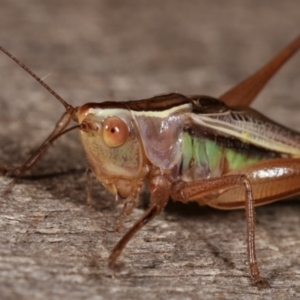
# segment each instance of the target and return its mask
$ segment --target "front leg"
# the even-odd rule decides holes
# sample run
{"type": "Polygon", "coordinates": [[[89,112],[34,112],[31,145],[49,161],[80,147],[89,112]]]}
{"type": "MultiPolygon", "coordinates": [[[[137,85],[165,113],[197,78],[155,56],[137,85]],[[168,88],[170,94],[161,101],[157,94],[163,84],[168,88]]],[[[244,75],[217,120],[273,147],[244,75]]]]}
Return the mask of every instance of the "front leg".
{"type": "MultiPolygon", "coordinates": [[[[71,114],[67,112],[65,112],[56,124],[55,127],[51,133],[48,137],[42,144],[28,159],[24,164],[19,167],[13,168],[12,169],[6,168],[1,168],[0,171],[0,175],[4,175],[10,177],[19,177],[32,168],[47,150],[55,140],[59,137],[65,132],[64,130],[70,122],[72,118],[71,114]]],[[[69,129],[72,131],[73,127],[69,129]]]]}
{"type": "Polygon", "coordinates": [[[204,179],[191,182],[179,182],[172,185],[171,192],[171,198],[184,202],[195,201],[202,205],[209,204],[211,198],[202,198],[213,193],[221,193],[238,186],[243,186],[245,193],[246,228],[247,250],[247,255],[251,276],[255,285],[259,288],[265,288],[270,287],[269,283],[264,279],[260,275],[256,257],[255,242],[255,218],[254,203],[251,184],[248,178],[244,175],[236,174],[238,175],[231,175],[215,178],[204,179]]]}
{"type": "Polygon", "coordinates": [[[116,245],[113,250],[109,258],[109,266],[114,267],[117,259],[126,245],[131,239],[137,231],[138,231],[160,213],[166,204],[169,198],[170,182],[162,175],[153,177],[149,184],[149,190],[151,195],[149,208],[121,239],[116,245]]]}

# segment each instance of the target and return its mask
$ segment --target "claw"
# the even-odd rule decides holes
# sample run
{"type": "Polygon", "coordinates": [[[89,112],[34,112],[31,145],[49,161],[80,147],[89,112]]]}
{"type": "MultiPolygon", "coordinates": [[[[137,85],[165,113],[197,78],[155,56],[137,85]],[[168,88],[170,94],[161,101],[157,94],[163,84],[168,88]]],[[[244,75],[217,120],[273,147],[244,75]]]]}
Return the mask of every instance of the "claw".
{"type": "Polygon", "coordinates": [[[0,176],[4,176],[8,177],[13,178],[19,177],[22,172],[20,168],[13,168],[1,167],[0,170],[0,176]]]}
{"type": "Polygon", "coordinates": [[[259,290],[268,288],[272,288],[271,287],[268,281],[264,279],[261,279],[256,281],[255,280],[254,284],[259,290]]]}
{"type": "Polygon", "coordinates": [[[0,170],[0,176],[12,177],[16,177],[14,175],[13,169],[10,169],[6,167],[1,167],[0,170]]]}

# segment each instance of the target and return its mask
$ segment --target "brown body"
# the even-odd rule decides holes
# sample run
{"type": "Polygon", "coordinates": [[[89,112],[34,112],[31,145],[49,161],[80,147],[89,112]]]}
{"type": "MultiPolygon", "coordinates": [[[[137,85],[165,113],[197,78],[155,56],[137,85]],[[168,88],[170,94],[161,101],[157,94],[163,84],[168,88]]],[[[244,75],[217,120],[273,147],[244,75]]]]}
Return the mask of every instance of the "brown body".
{"type": "MultiPolygon", "coordinates": [[[[198,102],[198,96],[187,97],[177,94],[137,101],[118,103],[107,102],[103,103],[90,103],[78,108],[73,108],[31,71],[4,49],[0,46],[1,50],[14,60],[46,88],[64,105],[66,112],[59,121],[51,134],[36,152],[19,168],[2,171],[8,176],[20,176],[34,165],[55,139],[64,133],[79,127],[84,148],[86,152],[90,167],[95,175],[107,189],[118,197],[125,200],[123,209],[117,228],[121,226],[123,218],[130,213],[137,204],[140,191],[146,178],[148,182],[148,188],[151,196],[149,208],[119,242],[114,249],[109,259],[111,267],[115,264],[117,258],[125,246],[135,233],[161,212],[170,197],[181,202],[196,201],[200,204],[223,209],[246,208],[247,239],[248,261],[253,282],[259,287],[269,287],[268,282],[261,278],[256,261],[254,231],[255,226],[254,207],[291,196],[300,192],[300,183],[299,179],[300,163],[298,142],[293,143],[293,139],[285,140],[287,133],[294,135],[292,131],[279,126],[279,130],[286,130],[284,134],[279,134],[280,138],[270,136],[270,145],[266,146],[269,151],[277,154],[272,158],[220,173],[219,176],[189,177],[184,177],[180,172],[176,172],[182,149],[183,131],[188,130],[193,131],[195,121],[201,129],[201,122],[208,121],[206,117],[216,113],[222,115],[236,106],[248,106],[270,78],[300,47],[300,36],[299,36],[263,68],[253,75],[223,95],[211,106],[198,102]],[[65,130],[72,119],[80,124],[65,130]],[[194,117],[194,122],[188,123],[194,117]]],[[[269,139],[259,139],[259,130],[250,131],[245,130],[238,134],[239,138],[244,140],[245,145],[250,144],[254,147],[262,147],[262,141],[266,142],[269,139]]],[[[212,133],[233,139],[236,131],[229,135],[226,127],[230,122],[223,126],[205,125],[203,135],[212,133]]],[[[194,167],[192,159],[190,169],[194,167]]]]}

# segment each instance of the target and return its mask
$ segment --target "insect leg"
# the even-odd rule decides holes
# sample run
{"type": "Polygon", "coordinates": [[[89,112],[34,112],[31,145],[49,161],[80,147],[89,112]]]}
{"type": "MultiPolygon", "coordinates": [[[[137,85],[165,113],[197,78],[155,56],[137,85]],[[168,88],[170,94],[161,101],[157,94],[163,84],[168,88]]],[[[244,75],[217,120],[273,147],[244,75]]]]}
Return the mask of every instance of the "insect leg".
{"type": "MultiPolygon", "coordinates": [[[[299,178],[300,174],[300,158],[289,158],[283,159],[276,159],[268,160],[247,166],[237,170],[234,170],[224,176],[224,178],[233,175],[243,174],[250,180],[253,196],[255,200],[255,206],[262,205],[294,196],[300,194],[300,182],[299,178]]],[[[243,186],[236,186],[235,188],[229,189],[220,193],[215,193],[210,197],[211,201],[207,204],[212,207],[219,209],[232,209],[245,208],[245,195],[243,186]]]]}
{"type": "Polygon", "coordinates": [[[109,265],[112,269],[115,266],[116,260],[126,245],[134,235],[138,231],[160,213],[166,204],[169,198],[169,189],[170,185],[167,179],[163,176],[155,176],[151,181],[149,185],[149,189],[151,194],[150,205],[148,209],[134,225],[130,229],[121,239],[114,248],[109,258],[109,265]]]}
{"type": "Polygon", "coordinates": [[[56,124],[55,128],[49,136],[42,144],[31,156],[22,166],[15,168],[11,169],[1,170],[3,174],[4,175],[12,177],[18,177],[25,173],[26,171],[30,170],[46,151],[55,139],[57,137],[60,135],[69,123],[71,119],[71,115],[67,112],[65,112],[56,124]]]}
{"type": "Polygon", "coordinates": [[[86,187],[86,192],[87,196],[86,203],[89,207],[90,206],[92,205],[91,186],[92,184],[91,173],[92,171],[90,167],[88,167],[85,172],[87,182],[86,187]]]}
{"type": "Polygon", "coordinates": [[[255,242],[255,220],[254,203],[251,184],[248,178],[244,175],[237,174],[235,175],[231,175],[215,178],[204,179],[186,183],[186,182],[173,183],[171,195],[172,198],[183,202],[196,201],[202,205],[209,204],[211,198],[204,198],[204,197],[213,193],[223,192],[234,187],[243,185],[244,189],[245,204],[246,216],[246,230],[248,262],[250,269],[250,273],[254,283],[259,288],[265,288],[269,287],[269,283],[260,276],[256,257],[255,242]]]}
{"type": "Polygon", "coordinates": [[[123,224],[124,219],[131,214],[134,209],[138,205],[138,201],[139,199],[137,195],[136,197],[132,198],[126,199],[119,217],[116,224],[115,229],[118,232],[121,228],[123,224]]]}
{"type": "Polygon", "coordinates": [[[251,184],[249,180],[245,175],[242,175],[241,180],[244,184],[246,193],[245,197],[246,201],[245,209],[246,215],[246,226],[247,248],[247,256],[250,269],[250,273],[254,283],[259,289],[265,288],[269,288],[270,286],[267,280],[263,279],[260,275],[256,256],[255,243],[255,213],[254,202],[252,193],[251,184]]]}

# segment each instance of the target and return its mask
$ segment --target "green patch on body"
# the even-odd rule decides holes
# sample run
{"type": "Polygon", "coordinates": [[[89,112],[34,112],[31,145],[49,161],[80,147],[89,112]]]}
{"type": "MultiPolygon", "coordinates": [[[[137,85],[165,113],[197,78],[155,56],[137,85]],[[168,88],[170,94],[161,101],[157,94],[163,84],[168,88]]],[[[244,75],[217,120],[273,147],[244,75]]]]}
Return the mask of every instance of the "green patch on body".
{"type": "Polygon", "coordinates": [[[229,170],[233,170],[237,169],[256,163],[260,162],[263,158],[260,154],[254,155],[256,154],[248,155],[250,154],[245,152],[241,153],[240,153],[235,150],[229,149],[224,149],[224,153],[226,160],[227,161],[229,170]]]}

